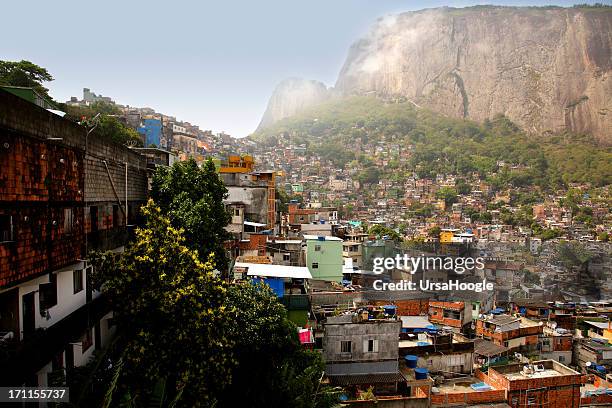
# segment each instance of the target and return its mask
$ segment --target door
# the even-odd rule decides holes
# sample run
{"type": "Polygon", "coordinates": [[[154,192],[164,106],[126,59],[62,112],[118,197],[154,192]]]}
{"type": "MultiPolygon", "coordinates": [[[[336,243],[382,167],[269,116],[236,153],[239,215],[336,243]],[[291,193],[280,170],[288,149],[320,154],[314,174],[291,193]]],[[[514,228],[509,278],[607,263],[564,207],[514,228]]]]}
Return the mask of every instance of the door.
{"type": "Polygon", "coordinates": [[[94,206],[90,207],[90,218],[91,232],[97,232],[98,230],[98,208],[97,206],[94,206]]]}
{"type": "Polygon", "coordinates": [[[23,333],[24,337],[31,335],[35,329],[35,292],[31,292],[22,296],[23,312],[23,333]]]}

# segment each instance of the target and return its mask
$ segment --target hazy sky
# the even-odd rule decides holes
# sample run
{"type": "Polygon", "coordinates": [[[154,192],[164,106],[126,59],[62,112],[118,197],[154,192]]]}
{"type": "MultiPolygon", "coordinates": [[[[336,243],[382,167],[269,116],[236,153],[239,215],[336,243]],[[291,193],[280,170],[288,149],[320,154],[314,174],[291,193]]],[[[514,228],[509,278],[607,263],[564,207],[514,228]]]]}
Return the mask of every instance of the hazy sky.
{"type": "Polygon", "coordinates": [[[45,1],[22,0],[5,2],[2,7],[3,18],[0,27],[0,59],[11,60],[27,59],[47,68],[56,80],[47,85],[54,99],[65,101],[72,95],[81,98],[83,87],[112,98],[119,103],[141,107],[146,106],[214,131],[225,131],[237,137],[247,136],[257,126],[272,91],[278,82],[288,76],[315,79],[333,85],[351,43],[366,33],[371,23],[381,16],[392,13],[445,5],[458,7],[477,4],[529,5],[557,4],[566,6],[587,1],[476,1],[340,0],[294,0],[142,1],[124,0],[82,1],[45,1]]]}

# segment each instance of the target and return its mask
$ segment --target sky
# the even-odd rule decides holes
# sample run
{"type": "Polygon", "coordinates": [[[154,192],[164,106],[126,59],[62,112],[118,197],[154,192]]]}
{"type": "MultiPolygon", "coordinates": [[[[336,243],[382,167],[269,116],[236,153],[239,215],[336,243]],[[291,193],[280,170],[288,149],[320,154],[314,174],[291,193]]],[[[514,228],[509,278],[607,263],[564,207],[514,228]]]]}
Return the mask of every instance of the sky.
{"type": "MultiPolygon", "coordinates": [[[[224,131],[236,137],[248,136],[257,127],[274,87],[287,76],[319,80],[332,87],[351,44],[366,33],[376,18],[393,13],[442,6],[461,7],[478,4],[571,6],[576,3],[595,2],[586,0],[516,1],[329,0],[233,0],[167,1],[105,0],[100,2],[63,0],[22,0],[3,3],[3,21],[0,27],[0,60],[29,60],[48,69],[55,79],[47,85],[54,100],[65,101],[74,95],[81,99],[84,86],[125,105],[153,108],[157,111],[217,132],[224,131]]],[[[607,4],[612,0],[598,0],[607,4]]]]}

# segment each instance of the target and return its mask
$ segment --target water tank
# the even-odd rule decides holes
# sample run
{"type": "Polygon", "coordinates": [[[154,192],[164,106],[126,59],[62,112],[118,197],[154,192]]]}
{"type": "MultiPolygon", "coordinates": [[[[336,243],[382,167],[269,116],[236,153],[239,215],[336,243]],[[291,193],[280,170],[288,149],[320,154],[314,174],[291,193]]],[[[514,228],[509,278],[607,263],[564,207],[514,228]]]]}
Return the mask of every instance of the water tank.
{"type": "Polygon", "coordinates": [[[421,347],[422,346],[430,346],[431,344],[431,343],[423,341],[417,341],[417,346],[421,347]]]}
{"type": "Polygon", "coordinates": [[[396,312],[397,306],[393,305],[386,305],[382,307],[384,308],[383,309],[386,314],[390,316],[395,316],[396,312]]]}
{"type": "Polygon", "coordinates": [[[426,368],[416,368],[414,369],[415,375],[415,379],[418,380],[423,380],[428,378],[428,369],[426,368]]]}
{"type": "Polygon", "coordinates": [[[407,355],[404,357],[406,364],[406,366],[409,368],[416,368],[417,366],[418,357],[415,355],[407,355]]]}

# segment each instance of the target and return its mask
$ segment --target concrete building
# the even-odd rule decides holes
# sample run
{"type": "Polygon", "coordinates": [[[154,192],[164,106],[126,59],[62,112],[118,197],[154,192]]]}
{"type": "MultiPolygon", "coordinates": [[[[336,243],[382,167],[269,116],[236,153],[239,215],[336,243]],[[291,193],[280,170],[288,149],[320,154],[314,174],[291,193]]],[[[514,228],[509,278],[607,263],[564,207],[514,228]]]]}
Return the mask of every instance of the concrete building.
{"type": "Polygon", "coordinates": [[[342,247],[342,239],[337,237],[325,236],[305,235],[304,238],[306,242],[305,253],[305,257],[306,265],[309,269],[314,279],[333,281],[340,282],[342,279],[343,266],[342,247]]]}
{"type": "Polygon", "coordinates": [[[86,252],[93,249],[121,251],[128,238],[128,227],[135,224],[137,209],[147,198],[147,170],[145,157],[127,148],[91,135],[86,142],[86,129],[16,96],[0,90],[0,220],[0,334],[6,353],[0,353],[0,383],[7,385],[47,386],[56,373],[69,380],[72,367],[85,365],[95,351],[105,348],[113,331],[112,314],[102,295],[91,288],[90,279],[92,268],[86,258],[86,252]]]}
{"type": "Polygon", "coordinates": [[[428,369],[430,373],[437,373],[470,374],[473,372],[474,356],[474,342],[456,333],[450,331],[430,330],[423,330],[417,333],[402,333],[400,337],[399,348],[400,357],[409,356],[416,356],[418,360],[417,367],[423,367],[428,369]]]}
{"type": "Polygon", "coordinates": [[[398,355],[399,334],[401,327],[401,321],[393,319],[369,319],[367,310],[364,318],[354,314],[328,317],[324,326],[323,355],[326,365],[325,371],[327,376],[333,379],[343,376],[352,375],[361,375],[365,376],[374,374],[395,376],[398,382],[402,378],[399,374],[398,355]]]}

